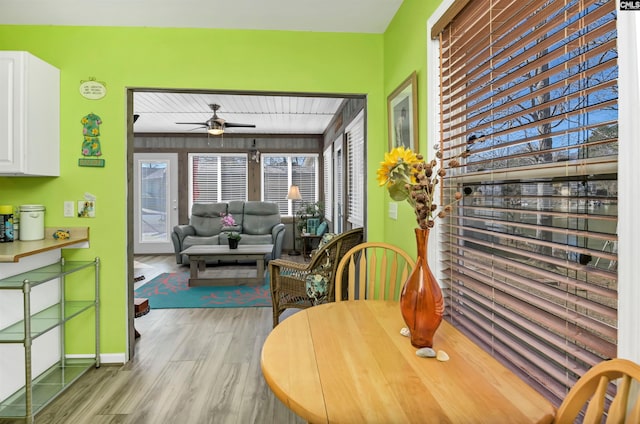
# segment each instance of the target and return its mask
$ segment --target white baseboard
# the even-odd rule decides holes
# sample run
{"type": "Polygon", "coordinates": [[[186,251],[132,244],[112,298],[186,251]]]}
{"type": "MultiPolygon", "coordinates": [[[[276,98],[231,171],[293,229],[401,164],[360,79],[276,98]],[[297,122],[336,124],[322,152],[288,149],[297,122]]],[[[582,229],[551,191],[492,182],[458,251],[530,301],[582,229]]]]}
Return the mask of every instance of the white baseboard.
{"type": "MultiPolygon", "coordinates": [[[[113,353],[111,354],[100,354],[100,362],[103,364],[125,364],[125,353],[113,353]]],[[[70,359],[82,359],[93,358],[94,355],[90,354],[70,354],[65,356],[70,359]]]]}

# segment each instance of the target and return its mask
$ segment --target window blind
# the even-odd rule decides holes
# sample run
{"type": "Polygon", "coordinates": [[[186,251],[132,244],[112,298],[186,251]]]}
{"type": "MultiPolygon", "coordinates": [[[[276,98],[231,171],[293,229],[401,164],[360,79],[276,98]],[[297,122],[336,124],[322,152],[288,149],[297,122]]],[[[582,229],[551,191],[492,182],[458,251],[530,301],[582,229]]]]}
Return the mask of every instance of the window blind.
{"type": "Polygon", "coordinates": [[[227,202],[233,200],[246,200],[248,191],[247,184],[247,156],[234,154],[209,154],[199,153],[197,154],[189,154],[189,178],[190,208],[193,203],[227,202]]]}
{"type": "Polygon", "coordinates": [[[334,146],[334,150],[333,154],[334,158],[334,176],[333,174],[335,192],[334,193],[334,232],[338,233],[342,232],[343,226],[344,214],[343,210],[344,204],[344,165],[342,143],[336,143],[334,146]]]}
{"type": "Polygon", "coordinates": [[[323,184],[324,200],[325,218],[329,221],[333,221],[333,158],[332,156],[333,146],[329,145],[323,152],[323,184]]]}
{"type": "Polygon", "coordinates": [[[291,161],[292,165],[291,170],[291,180],[293,185],[298,185],[302,199],[301,203],[314,203],[318,201],[318,155],[306,156],[292,156],[291,161]]]}
{"type": "Polygon", "coordinates": [[[447,296],[447,319],[516,372],[558,405],[578,378],[595,363],[616,356],[617,334],[617,86],[616,13],[614,1],[575,0],[551,1],[478,0],[469,2],[444,28],[438,37],[440,58],[439,72],[441,145],[444,165],[449,167],[441,185],[441,203],[448,204],[455,192],[467,187],[472,193],[460,202],[442,226],[441,246],[447,296]],[[458,167],[449,159],[467,151],[458,167]]]}
{"type": "Polygon", "coordinates": [[[298,185],[302,200],[295,203],[296,209],[305,202],[316,202],[318,198],[318,155],[268,154],[261,154],[262,170],[262,196],[263,200],[277,203],[282,215],[292,216],[294,212],[294,204],[286,198],[291,185],[298,185]]]}
{"type": "Polygon", "coordinates": [[[347,220],[355,227],[359,227],[364,225],[364,201],[365,185],[363,168],[362,164],[365,164],[364,151],[364,112],[360,112],[356,118],[346,127],[347,153],[347,176],[348,180],[347,206],[347,220]]]}
{"type": "Polygon", "coordinates": [[[278,204],[280,215],[291,215],[289,208],[289,202],[287,199],[288,190],[290,185],[289,166],[289,162],[287,156],[278,156],[266,154],[262,154],[261,158],[262,176],[262,197],[263,201],[270,201],[278,204]]]}
{"type": "Polygon", "coordinates": [[[222,202],[227,202],[235,200],[243,201],[247,200],[248,187],[247,174],[247,156],[225,156],[220,156],[220,167],[221,171],[220,176],[221,183],[220,190],[222,202]]]}

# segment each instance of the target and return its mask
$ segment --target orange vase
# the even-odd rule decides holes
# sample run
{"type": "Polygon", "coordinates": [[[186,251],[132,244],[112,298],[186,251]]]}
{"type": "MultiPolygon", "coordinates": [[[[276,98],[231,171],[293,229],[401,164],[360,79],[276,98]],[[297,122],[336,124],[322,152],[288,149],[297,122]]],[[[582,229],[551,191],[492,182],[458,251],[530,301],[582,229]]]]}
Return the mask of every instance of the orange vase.
{"type": "Polygon", "coordinates": [[[441,289],[429,266],[427,259],[427,251],[429,235],[429,229],[415,228],[418,255],[415,268],[406,281],[401,292],[400,303],[403,318],[410,331],[412,345],[419,348],[426,347],[433,347],[433,337],[441,322],[444,312],[444,301],[441,289]]]}

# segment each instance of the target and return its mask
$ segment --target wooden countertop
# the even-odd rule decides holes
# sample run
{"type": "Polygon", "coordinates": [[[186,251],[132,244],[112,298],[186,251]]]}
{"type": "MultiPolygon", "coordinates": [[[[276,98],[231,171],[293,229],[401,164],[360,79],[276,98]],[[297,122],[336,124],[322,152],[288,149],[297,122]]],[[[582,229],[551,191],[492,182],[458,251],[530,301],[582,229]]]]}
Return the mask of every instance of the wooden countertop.
{"type": "Polygon", "coordinates": [[[0,263],[7,262],[19,262],[20,258],[26,257],[47,251],[57,249],[70,247],[76,244],[89,242],[89,227],[45,227],[45,238],[41,240],[27,241],[17,241],[5,243],[0,243],[0,263]],[[69,230],[71,237],[64,240],[57,240],[53,238],[53,233],[60,229],[65,230],[69,230]]]}

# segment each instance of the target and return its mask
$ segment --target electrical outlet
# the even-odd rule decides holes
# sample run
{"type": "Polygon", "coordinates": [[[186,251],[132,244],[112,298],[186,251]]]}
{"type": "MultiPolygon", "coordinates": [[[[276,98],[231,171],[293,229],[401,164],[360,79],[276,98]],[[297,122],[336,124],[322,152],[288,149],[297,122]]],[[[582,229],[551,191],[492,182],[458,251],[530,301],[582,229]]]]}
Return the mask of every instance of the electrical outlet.
{"type": "Polygon", "coordinates": [[[75,217],[74,202],[72,201],[65,201],[64,204],[64,217],[75,217]]]}

